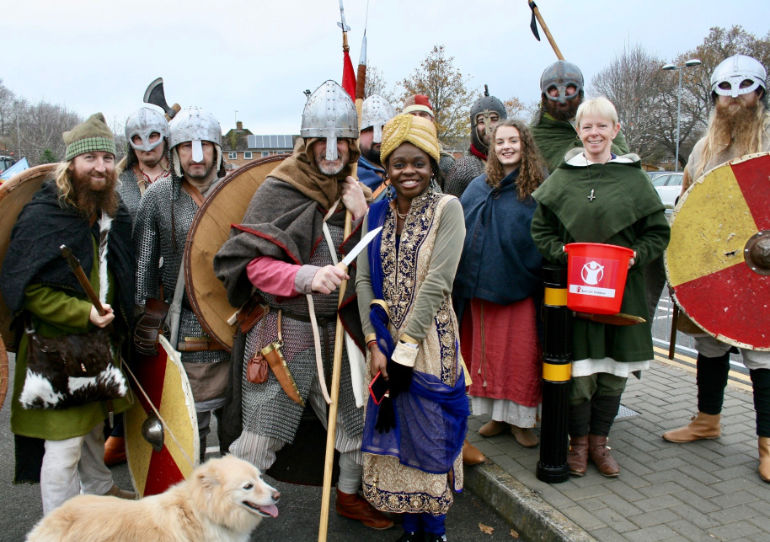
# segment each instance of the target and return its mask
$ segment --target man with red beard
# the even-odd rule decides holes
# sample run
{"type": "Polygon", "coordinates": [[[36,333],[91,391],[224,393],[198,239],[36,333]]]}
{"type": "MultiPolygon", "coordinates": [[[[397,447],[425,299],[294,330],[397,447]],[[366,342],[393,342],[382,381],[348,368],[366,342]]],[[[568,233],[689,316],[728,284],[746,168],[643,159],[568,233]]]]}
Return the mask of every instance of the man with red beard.
{"type": "MultiPolygon", "coordinates": [[[[64,162],[57,169],[55,181],[48,181],[24,208],[18,217],[0,275],[0,288],[8,306],[13,312],[17,329],[23,327],[47,338],[89,333],[99,328],[108,328],[112,347],[119,349],[131,326],[134,267],[130,216],[115,191],[116,179],[114,138],[99,112],[62,136],[67,146],[64,162]],[[88,298],[60,252],[61,243],[66,243],[78,259],[106,311],[102,316],[88,298]]],[[[17,353],[10,427],[16,436],[16,481],[40,481],[43,510],[45,514],[80,492],[134,498],[133,494],[121,490],[114,484],[110,470],[103,464],[103,421],[110,411],[117,413],[126,409],[129,403],[125,397],[107,402],[95,401],[66,408],[33,408],[39,405],[33,399],[46,389],[45,376],[27,372],[30,333],[21,333],[17,353]]],[[[61,399],[48,395],[51,402],[61,399]]]]}
{"type": "MultiPolygon", "coordinates": [[[[714,107],[705,136],[696,143],[684,172],[683,191],[706,172],[722,163],[747,154],[770,151],[770,114],[767,110],[766,83],[766,70],[756,59],[743,55],[734,55],[721,62],[711,76],[712,100],[714,107]]],[[[698,412],[688,425],[664,433],[663,438],[669,442],[684,443],[704,439],[715,439],[721,435],[720,420],[725,388],[728,381],[730,346],[703,332],[694,334],[698,354],[697,363],[698,412]]],[[[770,482],[770,353],[741,348],[743,363],[749,370],[753,386],[759,457],[758,473],[763,481],[770,482]]]]}
{"type": "MultiPolygon", "coordinates": [[[[552,173],[564,159],[565,155],[570,149],[583,146],[574,127],[575,115],[584,98],[584,80],[581,70],[574,64],[560,59],[545,69],[540,79],[541,95],[541,102],[539,110],[531,126],[535,142],[548,167],[552,173]]],[[[612,152],[617,155],[623,155],[629,152],[624,136],[620,131],[613,141],[612,152]]]]}

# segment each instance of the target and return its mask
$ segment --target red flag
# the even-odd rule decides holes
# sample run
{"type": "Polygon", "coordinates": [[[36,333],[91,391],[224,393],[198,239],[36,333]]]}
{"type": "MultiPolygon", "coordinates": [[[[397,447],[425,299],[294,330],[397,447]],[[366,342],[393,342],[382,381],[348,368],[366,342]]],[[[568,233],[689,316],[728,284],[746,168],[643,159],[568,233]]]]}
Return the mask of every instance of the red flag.
{"type": "Polygon", "coordinates": [[[350,95],[352,101],[355,102],[356,98],[356,81],[355,74],[351,59],[348,51],[344,51],[343,65],[342,86],[346,92],[350,95]]]}

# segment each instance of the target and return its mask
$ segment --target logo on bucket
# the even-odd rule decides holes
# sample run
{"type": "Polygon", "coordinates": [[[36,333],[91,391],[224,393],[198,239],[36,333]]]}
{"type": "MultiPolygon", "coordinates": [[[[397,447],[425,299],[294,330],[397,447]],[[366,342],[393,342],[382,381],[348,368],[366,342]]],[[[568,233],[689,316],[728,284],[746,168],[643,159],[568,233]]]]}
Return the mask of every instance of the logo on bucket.
{"type": "Polygon", "coordinates": [[[604,266],[593,260],[583,266],[581,270],[581,277],[586,284],[592,285],[596,285],[602,280],[604,272],[604,266]]]}
{"type": "Polygon", "coordinates": [[[634,252],[629,248],[598,243],[571,243],[564,246],[568,256],[568,284],[567,307],[574,311],[603,314],[614,314],[620,311],[627,274],[628,263],[634,252]]]}
{"type": "Polygon", "coordinates": [[[591,258],[583,258],[577,257],[573,259],[580,267],[580,281],[575,280],[568,283],[568,290],[570,293],[588,296],[604,298],[614,298],[616,293],[614,285],[610,279],[614,272],[615,265],[614,261],[601,259],[601,263],[595,259],[591,258]]]}

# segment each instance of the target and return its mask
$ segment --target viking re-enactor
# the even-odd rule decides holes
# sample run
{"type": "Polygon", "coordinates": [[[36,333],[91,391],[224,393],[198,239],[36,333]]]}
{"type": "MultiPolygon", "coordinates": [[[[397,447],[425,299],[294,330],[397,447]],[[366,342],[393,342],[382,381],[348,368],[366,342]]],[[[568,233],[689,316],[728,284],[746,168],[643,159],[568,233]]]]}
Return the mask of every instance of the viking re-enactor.
{"type": "Polygon", "coordinates": [[[153,106],[145,105],[134,112],[126,119],[125,134],[127,142],[126,157],[121,163],[123,170],[119,175],[119,181],[118,191],[122,199],[134,220],[141,198],[149,186],[154,182],[161,179],[170,177],[170,170],[168,156],[168,138],[169,132],[168,123],[163,113],[153,106]]]}
{"type": "MultiPolygon", "coordinates": [[[[581,70],[574,64],[560,59],[545,69],[540,78],[541,98],[540,107],[531,127],[535,142],[548,167],[549,172],[554,172],[563,161],[567,152],[573,148],[582,147],[582,143],[575,130],[575,115],[584,97],[584,80],[581,70]]],[[[623,155],[630,152],[621,130],[613,141],[612,152],[617,155],[623,155]]]]}
{"type": "MultiPolygon", "coordinates": [[[[181,356],[194,396],[203,456],[212,413],[223,407],[230,365],[228,352],[206,334],[190,306],[184,288],[182,269],[186,237],[199,206],[225,174],[221,148],[221,130],[219,122],[210,114],[198,108],[187,108],[178,113],[169,125],[169,141],[173,166],[172,176],[152,183],[143,196],[137,213],[134,235],[137,258],[137,272],[135,302],[143,312],[137,323],[138,332],[135,337],[152,337],[150,330],[158,328],[158,316],[155,311],[162,287],[163,301],[169,305],[169,314],[179,311],[178,320],[169,318],[169,333],[172,346],[181,351],[181,356]]],[[[147,345],[141,339],[136,348],[154,350],[154,343],[147,345]]]]}
{"type": "MultiPolygon", "coordinates": [[[[303,112],[301,134],[291,156],[278,165],[256,192],[240,225],[235,226],[231,237],[214,259],[215,274],[225,283],[230,301],[235,307],[245,304],[255,286],[271,309],[247,334],[242,384],[243,432],[230,448],[231,453],[250,461],[264,471],[272,465],[280,448],[296,439],[304,407],[288,397],[271,370],[266,381],[254,384],[247,377],[247,362],[265,346],[282,339],[282,350],[302,401],[309,401],[316,415],[326,424],[326,405],[323,392],[332,364],[338,296],[336,289],[347,275],[334,265],[359,239],[361,221],[366,213],[365,187],[348,175],[359,157],[357,116],[352,102],[339,85],[328,80],[310,96],[303,112]],[[354,234],[343,240],[345,210],[352,212],[354,234]],[[313,327],[321,336],[314,340],[313,327]]],[[[342,361],[339,407],[335,447],[340,453],[340,472],[336,502],[336,512],[376,529],[387,529],[394,524],[357,495],[361,481],[361,443],[364,411],[356,406],[349,357],[363,364],[363,337],[352,283],[355,275],[351,267],[348,287],[339,316],[351,338],[342,361]]]]}
{"type": "MultiPolygon", "coordinates": [[[[58,337],[83,333],[108,326],[113,348],[117,348],[130,329],[134,260],[131,238],[131,222],[128,212],[116,193],[115,152],[114,138],[99,112],[62,136],[66,146],[65,161],[57,168],[55,181],[46,182],[19,214],[0,276],[0,287],[8,306],[14,312],[16,329],[32,326],[41,337],[58,337]],[[62,243],[67,244],[81,264],[93,288],[103,301],[106,313],[101,316],[89,300],[60,251],[62,243]]],[[[10,427],[16,436],[17,481],[40,481],[43,511],[47,513],[80,492],[133,498],[133,494],[121,490],[114,484],[110,470],[103,463],[103,423],[110,407],[115,413],[125,410],[130,402],[124,398],[108,402],[96,402],[60,409],[53,408],[56,397],[51,393],[46,408],[23,408],[21,400],[33,389],[25,385],[29,347],[28,334],[21,332],[17,351],[10,427]]]]}
{"type": "MultiPolygon", "coordinates": [[[[736,55],[728,58],[718,65],[711,77],[712,100],[714,107],[705,136],[697,142],[691,154],[684,174],[683,191],[687,190],[693,181],[720,164],[747,154],[770,151],[770,114],[767,109],[766,71],[760,62],[748,56],[736,55]]],[[[697,365],[698,413],[688,425],[664,433],[663,438],[671,442],[681,443],[704,439],[714,439],[721,435],[720,418],[729,370],[730,346],[704,333],[696,333],[697,365]]],[[[770,353],[741,348],[743,363],[749,370],[753,386],[759,457],[758,473],[763,481],[770,482],[770,353]]]]}
{"type": "Polygon", "coordinates": [[[490,96],[487,91],[485,95],[476,100],[470,109],[471,135],[471,143],[468,150],[464,156],[457,160],[447,176],[444,192],[460,197],[471,181],[485,172],[485,168],[491,135],[498,122],[507,118],[507,112],[503,103],[494,96],[490,96]]]}

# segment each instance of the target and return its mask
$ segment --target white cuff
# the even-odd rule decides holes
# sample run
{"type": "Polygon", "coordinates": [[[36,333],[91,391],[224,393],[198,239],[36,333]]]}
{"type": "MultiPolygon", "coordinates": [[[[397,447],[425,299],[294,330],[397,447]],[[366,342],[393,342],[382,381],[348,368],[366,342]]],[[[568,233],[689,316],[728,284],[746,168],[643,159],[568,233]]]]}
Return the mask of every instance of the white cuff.
{"type": "Polygon", "coordinates": [[[410,343],[406,343],[402,341],[399,341],[394,350],[392,357],[393,361],[407,367],[414,367],[419,348],[418,344],[410,343]]]}

